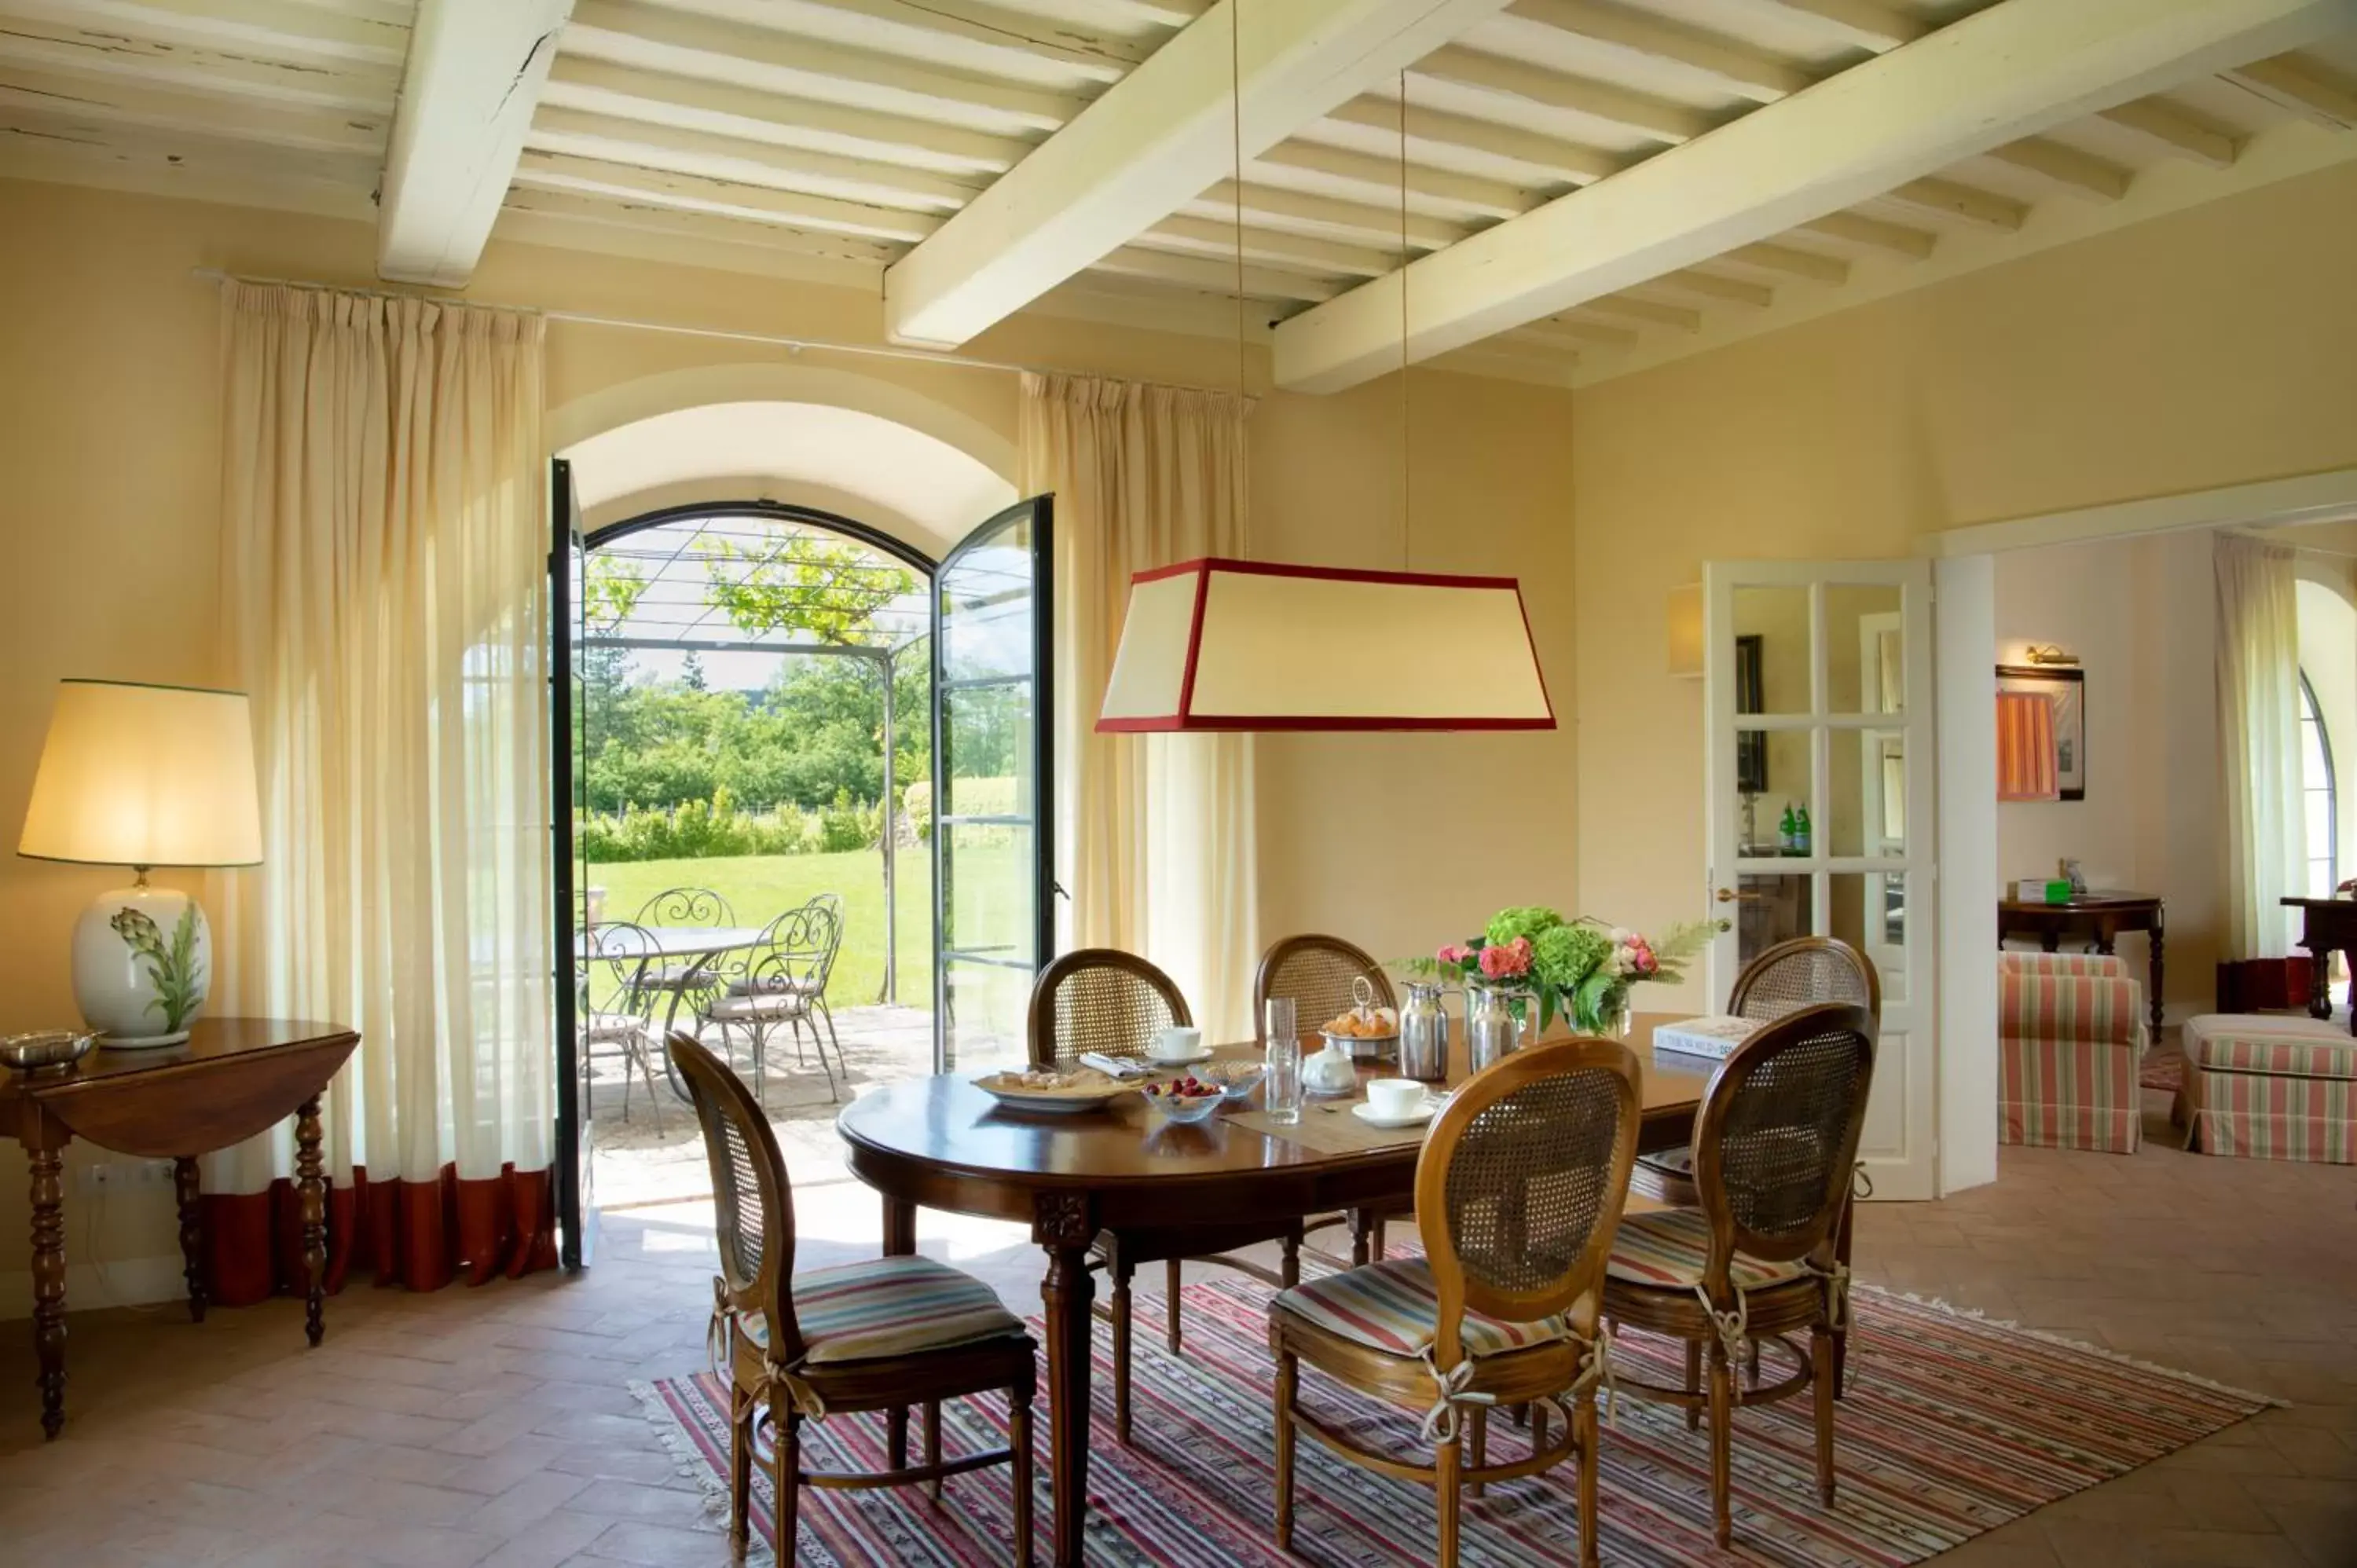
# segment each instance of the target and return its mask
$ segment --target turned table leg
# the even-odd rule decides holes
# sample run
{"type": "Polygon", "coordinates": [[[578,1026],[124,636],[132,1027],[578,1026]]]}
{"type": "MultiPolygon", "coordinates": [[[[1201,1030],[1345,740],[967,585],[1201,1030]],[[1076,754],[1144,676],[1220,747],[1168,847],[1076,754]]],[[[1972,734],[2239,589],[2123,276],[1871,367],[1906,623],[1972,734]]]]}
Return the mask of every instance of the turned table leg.
{"type": "Polygon", "coordinates": [[[43,1430],[48,1440],[59,1436],[64,1422],[66,1324],[62,1164],[63,1135],[38,1137],[29,1151],[34,1337],[38,1358],[43,1430]]]}
{"type": "MultiPolygon", "coordinates": [[[[2331,1010],[2330,993],[2330,963],[2333,949],[2305,944],[2310,957],[2310,962],[2308,1009],[2312,1018],[2329,1019],[2331,1010]]],[[[2352,965],[2352,972],[2357,973],[2357,965],[2352,965]]],[[[2352,1026],[2357,1026],[2357,1019],[2352,1019],[2352,1026]]]]}
{"type": "Polygon", "coordinates": [[[305,1101],[298,1112],[296,1128],[298,1181],[307,1289],[306,1327],[308,1343],[315,1348],[323,1342],[325,1292],[328,1260],[326,1243],[326,1198],[319,1097],[316,1094],[305,1101]]]}
{"type": "MultiPolygon", "coordinates": [[[[916,1251],[916,1206],[888,1194],[882,1198],[883,1220],[882,1256],[912,1256],[916,1251]]],[[[888,1468],[897,1470],[907,1466],[908,1412],[907,1406],[893,1406],[886,1412],[888,1468]]]]}
{"type": "Polygon", "coordinates": [[[2164,923],[2158,916],[2148,931],[2148,962],[2150,991],[2148,1004],[2150,1033],[2153,1043],[2158,1044],[2161,1036],[2164,1014],[2164,964],[2165,933],[2164,923]]]}
{"type": "Polygon", "coordinates": [[[1092,1279],[1088,1267],[1088,1251],[1095,1229],[1089,1217],[1087,1198],[1077,1195],[1043,1196],[1035,1226],[1035,1239],[1046,1249],[1049,1265],[1042,1286],[1049,1379],[1051,1491],[1054,1507],[1051,1560],[1060,1568],[1080,1568],[1083,1554],[1090,1423],[1092,1279]]]}
{"type": "Polygon", "coordinates": [[[203,1322],[208,1305],[204,1272],[200,1180],[196,1157],[185,1155],[175,1158],[174,1174],[189,1316],[196,1323],[203,1322]]]}

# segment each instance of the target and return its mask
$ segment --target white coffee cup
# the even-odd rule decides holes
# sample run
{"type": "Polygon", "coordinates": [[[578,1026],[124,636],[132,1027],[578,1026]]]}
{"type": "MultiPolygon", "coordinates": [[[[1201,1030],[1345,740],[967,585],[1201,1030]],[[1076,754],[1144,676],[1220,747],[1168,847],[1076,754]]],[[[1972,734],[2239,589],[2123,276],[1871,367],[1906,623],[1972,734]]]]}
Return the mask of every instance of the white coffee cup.
{"type": "Polygon", "coordinates": [[[1200,1053],[1201,1033],[1200,1028],[1189,1026],[1174,1026],[1161,1030],[1147,1045],[1147,1053],[1151,1058],[1165,1061],[1181,1061],[1194,1057],[1200,1053]]]}
{"type": "Polygon", "coordinates": [[[1370,1080],[1365,1089],[1366,1101],[1372,1112],[1378,1117],[1388,1120],[1405,1119],[1421,1110],[1426,1096],[1426,1085],[1415,1079],[1394,1078],[1370,1080]]]}

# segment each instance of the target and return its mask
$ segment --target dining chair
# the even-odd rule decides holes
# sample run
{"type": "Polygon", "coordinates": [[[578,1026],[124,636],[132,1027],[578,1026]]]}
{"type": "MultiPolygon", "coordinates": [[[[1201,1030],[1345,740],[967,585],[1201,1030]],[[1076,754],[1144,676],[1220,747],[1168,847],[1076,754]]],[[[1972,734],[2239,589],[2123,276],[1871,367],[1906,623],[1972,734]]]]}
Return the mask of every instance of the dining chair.
{"type": "Polygon", "coordinates": [[[1609,1373],[1609,1335],[1602,1329],[1606,1264],[1620,1219],[1641,1121],[1636,1057],[1618,1040],[1574,1039],[1529,1047],[1488,1068],[1461,1085],[1427,1133],[1415,1168],[1415,1214],[1425,1256],[1380,1261],[1282,1292],[1272,1305],[1269,1337],[1275,1365],[1275,1541],[1282,1552],[1292,1547],[1297,1434],[1305,1432],[1344,1459],[1436,1487],[1439,1568],[1453,1568],[1459,1552],[1460,1491],[1539,1474],[1577,1455],[1581,1564],[1598,1563],[1598,1432],[1594,1386],[1609,1373]],[[1362,1427],[1332,1425],[1303,1406],[1299,1370],[1303,1362],[1360,1393],[1425,1414],[1423,1435],[1434,1447],[1429,1465],[1361,1445],[1362,1427]],[[1490,1464],[1487,1411],[1492,1405],[1528,1406],[1530,1454],[1490,1464]],[[1560,1439],[1550,1436],[1550,1411],[1563,1422],[1560,1439]]]}
{"type": "MultiPolygon", "coordinates": [[[[682,886],[661,891],[643,902],[634,918],[643,927],[734,927],[737,923],[735,912],[726,897],[707,887],[682,886]]],[[[715,953],[651,965],[644,981],[648,986],[689,1002],[693,1010],[719,989],[720,954],[715,953]]]]}
{"type": "MultiPolygon", "coordinates": [[[[1192,1014],[1175,983],[1149,961],[1116,949],[1079,949],[1057,957],[1039,974],[1029,1003],[1028,1027],[1030,1063],[1036,1068],[1071,1069],[1085,1052],[1123,1059],[1145,1059],[1148,1043],[1166,1027],[1192,1026],[1192,1014]]],[[[1182,1353],[1181,1294],[1182,1262],[1191,1260],[1228,1266],[1282,1289],[1299,1279],[1300,1221],[1292,1219],[1183,1229],[1125,1228],[1099,1234],[1094,1244],[1095,1262],[1113,1283],[1108,1305],[1102,1310],[1112,1325],[1116,1436],[1125,1445],[1131,1441],[1130,1379],[1133,1278],[1138,1266],[1158,1261],[1166,1264],[1167,1344],[1173,1356],[1182,1353]],[[1280,1243],[1284,1261],[1278,1272],[1230,1253],[1232,1250],[1269,1241],[1280,1243]]]]}
{"type": "MultiPolygon", "coordinates": [[[[1273,944],[1263,956],[1255,974],[1253,1012],[1256,1042],[1265,1047],[1265,1003],[1276,996],[1295,1001],[1297,1026],[1307,1033],[1355,1006],[1354,982],[1364,979],[1378,1006],[1397,1009],[1397,995],[1379,962],[1361,948],[1337,936],[1305,934],[1285,938],[1273,944]]],[[[1383,1259],[1384,1220],[1413,1215],[1412,1202],[1356,1208],[1341,1215],[1328,1215],[1304,1222],[1304,1235],[1336,1226],[1348,1226],[1352,1235],[1351,1265],[1383,1259]]]]}
{"type": "Polygon", "coordinates": [[[720,1268],[716,1279],[712,1345],[724,1348],[730,1389],[729,1533],[732,1549],[740,1558],[748,1547],[751,1482],[758,1425],[766,1412],[771,1440],[775,1561],[794,1563],[799,1490],[803,1486],[857,1489],[924,1483],[938,1500],[944,1478],[1003,1463],[1011,1466],[1014,1560],[1029,1563],[1032,1530],[1031,1403],[1037,1346],[988,1285],[947,1265],[917,1255],[888,1257],[796,1273],[793,1205],[788,1174],[770,1125],[742,1079],[687,1034],[675,1031],[667,1042],[672,1064],[686,1081],[708,1155],[715,1199],[720,1268]],[[865,1473],[804,1471],[801,1464],[801,1423],[877,1410],[888,1412],[887,1469],[865,1473]],[[941,1452],[941,1402],[1002,1389],[1008,1398],[1008,1445],[945,1459],[941,1452]],[[908,1465],[905,1412],[913,1404],[923,1408],[922,1463],[908,1465]]]}
{"type": "Polygon", "coordinates": [[[1729,1465],[1733,1413],[1737,1408],[1782,1400],[1814,1386],[1816,1478],[1822,1502],[1834,1500],[1835,1335],[1847,1326],[1848,1269],[1836,1251],[1870,1086],[1878,1027],[1874,1013],[1857,1004],[1833,1003],[1792,1011],[1753,1035],[1715,1072],[1697,1112],[1693,1140],[1696,1207],[1631,1215],[1623,1223],[1608,1266],[1603,1311],[1615,1324],[1680,1338],[1687,1347],[1683,1388],[1621,1380],[1622,1391],[1679,1407],[1707,1419],[1715,1537],[1721,1549],[1730,1541],[1729,1465]],[[1735,1385],[1734,1369],[1751,1347],[1766,1339],[1780,1343],[1796,1364],[1794,1374],[1768,1387],[1735,1385]],[[1805,1328],[1812,1339],[1805,1355],[1789,1336],[1805,1328]]]}
{"type": "Polygon", "coordinates": [[[815,900],[773,918],[753,948],[740,975],[726,983],[725,993],[702,1006],[698,1018],[720,1028],[725,1047],[732,1028],[744,1028],[751,1038],[757,1099],[766,1097],[766,1052],[770,1037],[780,1026],[791,1030],[799,1064],[807,1065],[802,1035],[806,1025],[829,1084],[831,1101],[840,1101],[837,1066],[849,1075],[823,995],[843,940],[839,905],[815,900]],[[833,1042],[836,1063],[829,1065],[826,1049],[833,1042]]]}
{"type": "MultiPolygon", "coordinates": [[[[1765,949],[1742,968],[1730,993],[1727,1014],[1762,1023],[1771,1022],[1799,1008],[1826,1003],[1851,1003],[1866,1007],[1879,1024],[1880,985],[1877,968],[1860,950],[1838,939],[1813,936],[1790,939],[1765,949]]],[[[1695,1208],[1698,1201],[1693,1179],[1694,1155],[1689,1146],[1640,1155],[1631,1187],[1637,1196],[1674,1207],[1695,1208]]],[[[1839,1242],[1841,1262],[1849,1262],[1852,1214],[1845,1208],[1839,1242]]],[[[1743,1371],[1748,1381],[1757,1385],[1757,1346],[1748,1350],[1743,1371]]],[[[1846,1367],[1846,1327],[1835,1335],[1835,1366],[1846,1367]]],[[[1699,1356],[1699,1347],[1689,1347],[1689,1357],[1699,1356]]],[[[1690,1429],[1698,1417],[1688,1411],[1690,1429]]],[[[1689,1382],[1697,1374],[1689,1368],[1689,1382]]]]}
{"type": "Polygon", "coordinates": [[[623,1118],[629,1120],[631,1093],[630,1069],[636,1068],[646,1084],[658,1130],[662,1124],[661,1100],[655,1089],[651,1060],[662,1031],[656,1016],[668,1004],[669,991],[648,978],[661,968],[651,934],[637,923],[615,920],[594,927],[587,933],[580,979],[580,1000],[576,1029],[583,1055],[585,1115],[591,1112],[588,1091],[600,1046],[618,1047],[625,1065],[623,1118]]]}

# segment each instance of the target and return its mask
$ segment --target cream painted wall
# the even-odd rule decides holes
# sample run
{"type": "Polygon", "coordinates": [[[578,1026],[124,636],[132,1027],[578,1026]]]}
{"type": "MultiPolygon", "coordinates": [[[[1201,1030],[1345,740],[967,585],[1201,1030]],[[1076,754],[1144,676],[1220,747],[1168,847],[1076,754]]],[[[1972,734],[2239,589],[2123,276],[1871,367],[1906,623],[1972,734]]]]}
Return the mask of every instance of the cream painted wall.
{"type": "MultiPolygon", "coordinates": [[[[1885,557],[1908,554],[1943,528],[2357,465],[2357,290],[2349,284],[2357,244],[2357,167],[2269,188],[1576,393],[1577,629],[1580,907],[1619,920],[1656,925],[1705,913],[1700,683],[1665,673],[1666,597],[1707,559],[1885,557]]],[[[2156,650],[2185,700],[2207,700],[2209,668],[2180,640],[2156,650]]],[[[2158,810],[2188,832],[2208,832],[2190,795],[2171,794],[2158,810]]],[[[2210,765],[2171,749],[2171,791],[2210,765]]]]}
{"type": "MultiPolygon", "coordinates": [[[[2212,1010],[2223,918],[2214,684],[2214,600],[2209,531],[2006,553],[1996,558],[1996,661],[2020,662],[2029,643],[2058,645],[2081,657],[2086,688],[2088,791],[2084,801],[1999,804],[1997,870],[2004,880],[2053,875],[2060,857],[2078,858],[2093,886],[2157,891],[2167,900],[2166,1002],[2172,1018],[2212,1010]]],[[[2124,936],[2118,950],[2139,982],[2146,976],[2147,939],[2124,936]]]]}
{"type": "MultiPolygon", "coordinates": [[[[16,609],[0,621],[0,837],[14,844],[57,678],[69,673],[174,680],[216,679],[216,291],[189,270],[371,284],[373,233],[347,222],[0,180],[0,530],[12,543],[16,609]]],[[[1571,897],[1573,884],[1568,393],[1435,373],[1415,376],[1416,564],[1520,574],[1566,726],[1554,735],[1509,737],[1282,737],[1265,753],[1260,773],[1265,929],[1340,929],[1384,955],[1431,946],[1497,905],[1528,897],[1571,897]],[[1521,792],[1512,832],[1483,819],[1510,790],[1521,792]]],[[[733,397],[811,397],[902,418],[1003,466],[1017,435],[1017,380],[1006,372],[557,322],[549,333],[551,440],[562,442],[660,410],[733,397]]],[[[1401,445],[1396,380],[1332,401],[1276,393],[1262,403],[1253,431],[1255,554],[1332,564],[1396,564],[1401,445]]],[[[733,330],[880,343],[878,302],[848,292],[610,257],[494,243],[468,297],[733,330]]],[[[0,1028],[71,1019],[65,943],[73,915],[111,874],[0,859],[0,1028]]],[[[1233,386],[1238,368],[1233,343],[1021,317],[972,346],[976,356],[1149,380],[1233,386]]],[[[145,1276],[124,1261],[160,1258],[176,1246],[162,1195],[142,1190],[113,1198],[108,1214],[75,1188],[70,1260],[107,1259],[114,1283],[145,1276]]],[[[0,1316],[25,1279],[24,1165],[12,1143],[0,1149],[0,1316]]],[[[76,1274],[75,1305],[102,1305],[93,1280],[76,1274]]],[[[1265,388],[1265,354],[1255,346],[1246,367],[1254,389],[1265,388]]]]}

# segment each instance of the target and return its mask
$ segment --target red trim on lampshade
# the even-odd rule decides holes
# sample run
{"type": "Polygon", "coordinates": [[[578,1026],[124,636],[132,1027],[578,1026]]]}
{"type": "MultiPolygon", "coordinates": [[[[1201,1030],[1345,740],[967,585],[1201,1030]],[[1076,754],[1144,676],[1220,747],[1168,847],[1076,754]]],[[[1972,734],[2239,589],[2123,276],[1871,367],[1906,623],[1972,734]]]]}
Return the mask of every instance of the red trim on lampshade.
{"type": "Polygon", "coordinates": [[[1178,705],[1179,714],[1184,714],[1191,709],[1206,618],[1210,571],[1206,569],[1197,575],[1178,705]]]}
{"type": "Polygon", "coordinates": [[[1517,590],[1519,596],[1518,578],[1339,568],[1212,556],[1199,558],[1133,575],[1133,584],[1159,580],[1185,573],[1219,571],[1246,575],[1415,585],[1517,590]]]}
{"type": "Polygon", "coordinates": [[[1422,718],[1394,716],[1293,715],[1280,718],[1246,715],[1177,715],[1149,718],[1100,718],[1095,727],[1103,733],[1255,732],[1410,732],[1544,731],[1559,727],[1552,714],[1544,718],[1422,718]]]}
{"type": "Polygon", "coordinates": [[[1544,671],[1544,663],[1537,654],[1534,634],[1532,628],[1525,602],[1521,596],[1518,579],[1513,585],[1518,609],[1522,617],[1527,644],[1531,652],[1534,670],[1542,690],[1542,698],[1547,715],[1544,728],[1556,728],[1556,718],[1544,671]]]}

